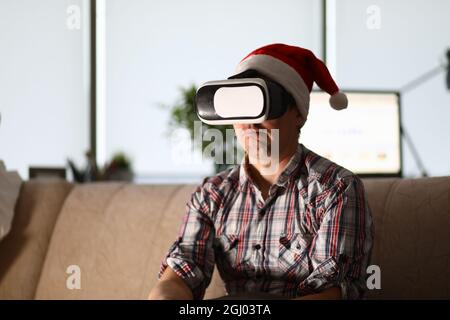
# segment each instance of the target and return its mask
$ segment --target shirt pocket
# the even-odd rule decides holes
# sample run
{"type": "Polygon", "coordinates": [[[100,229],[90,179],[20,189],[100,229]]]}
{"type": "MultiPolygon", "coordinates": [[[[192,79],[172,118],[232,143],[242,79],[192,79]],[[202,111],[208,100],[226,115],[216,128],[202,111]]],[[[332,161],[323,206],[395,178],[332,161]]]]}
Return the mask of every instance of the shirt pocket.
{"type": "Polygon", "coordinates": [[[281,277],[288,280],[297,280],[303,278],[308,275],[309,271],[308,254],[308,242],[303,238],[301,233],[293,233],[291,234],[284,234],[280,235],[278,247],[279,247],[278,262],[281,277]]]}

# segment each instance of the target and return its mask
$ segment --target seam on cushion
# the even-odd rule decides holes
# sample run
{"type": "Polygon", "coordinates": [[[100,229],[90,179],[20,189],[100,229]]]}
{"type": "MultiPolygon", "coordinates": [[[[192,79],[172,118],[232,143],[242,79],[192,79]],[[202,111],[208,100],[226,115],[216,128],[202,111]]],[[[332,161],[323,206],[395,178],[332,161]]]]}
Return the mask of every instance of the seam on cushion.
{"type": "Polygon", "coordinates": [[[384,226],[387,213],[390,206],[392,202],[393,195],[393,191],[395,191],[400,183],[402,181],[396,180],[391,183],[391,184],[388,191],[388,196],[387,198],[383,209],[384,213],[381,220],[381,224],[384,226]]]}
{"type": "MultiPolygon", "coordinates": [[[[119,184],[118,188],[114,191],[112,193],[108,200],[106,202],[101,212],[100,216],[100,220],[102,224],[101,233],[100,232],[100,237],[107,233],[107,229],[109,229],[107,226],[107,222],[106,215],[109,210],[112,206],[112,204],[119,193],[121,193],[125,188],[131,184],[123,182],[119,184]]],[[[94,264],[93,267],[93,271],[95,272],[98,270],[94,264]]],[[[103,299],[105,298],[97,297],[97,299],[103,299]]],[[[96,254],[98,254],[98,250],[96,250],[96,254]]],[[[105,257],[104,255],[101,256],[105,257]]]]}
{"type": "MultiPolygon", "coordinates": [[[[60,209],[52,230],[51,235],[46,253],[45,254],[44,262],[43,262],[41,270],[40,269],[39,279],[36,286],[35,291],[33,295],[33,299],[36,300],[37,288],[38,288],[41,281],[42,275],[43,270],[46,262],[51,243],[53,242],[53,240],[55,228],[58,223],[59,222],[61,213],[65,208],[67,204],[65,203],[67,202],[69,198],[78,186],[79,187],[81,188],[86,185],[79,183],[75,184],[72,184],[72,188],[71,189],[64,200],[63,204],[60,209]]],[[[113,193],[111,197],[112,199],[118,191],[122,188],[125,183],[122,183],[118,188],[117,190],[113,192],[113,193]]],[[[105,208],[109,204],[110,200],[106,204],[105,208]]]]}
{"type": "Polygon", "coordinates": [[[48,243],[47,248],[45,252],[39,272],[38,279],[35,286],[33,290],[32,296],[35,301],[36,297],[37,290],[41,281],[42,273],[46,262],[49,249],[52,242],[55,228],[59,220],[60,215],[63,209],[66,205],[67,200],[74,190],[77,184],[69,183],[68,184],[70,187],[64,198],[58,211],[57,216],[51,229],[50,235],[48,243]]]}
{"type": "MultiPolygon", "coordinates": [[[[176,187],[172,192],[165,202],[163,208],[167,208],[170,203],[171,203],[173,199],[186,185],[180,184],[181,185],[176,185],[176,187]]],[[[140,290],[140,293],[141,297],[144,293],[144,289],[146,284],[146,280],[145,278],[142,282],[140,290]]],[[[147,256],[145,264],[145,271],[146,273],[149,269],[149,264],[150,256],[147,256]]],[[[160,218],[157,226],[156,229],[158,230],[162,220],[160,218]]],[[[160,212],[160,217],[164,214],[165,210],[160,212]]],[[[155,186],[158,187],[160,186],[155,186]]]]}
{"type": "MultiPolygon", "coordinates": [[[[163,188],[172,187],[170,188],[174,190],[170,192],[172,193],[167,197],[167,199],[162,206],[164,208],[165,208],[171,203],[173,199],[172,198],[186,185],[181,185],[183,184],[179,185],[168,185],[164,186],[158,185],[143,185],[143,187],[150,187],[158,189],[161,188],[163,188]]],[[[159,212],[160,216],[163,215],[163,212],[159,212]]],[[[161,222],[158,219],[158,221],[158,227],[161,222]]],[[[143,193],[145,193],[145,191],[140,191],[143,193]]],[[[157,230],[159,228],[157,227],[156,227],[157,230]]],[[[166,192],[162,192],[163,194],[166,192]]]]}
{"type": "MultiPolygon", "coordinates": [[[[385,221],[388,214],[388,209],[391,205],[393,196],[393,192],[396,187],[401,181],[397,179],[390,184],[387,194],[386,200],[383,209],[382,215],[380,220],[380,224],[382,228],[385,226],[385,221]]],[[[374,231],[372,236],[374,240],[374,242],[377,237],[378,237],[377,232],[379,229],[375,223],[375,221],[373,221],[374,225],[373,224],[374,231]]],[[[379,241],[378,252],[382,252],[384,248],[383,241],[379,241]]],[[[373,256],[375,253],[373,249],[374,248],[372,248],[369,260],[370,263],[373,263],[373,256]]],[[[379,258],[383,255],[381,255],[377,258],[379,258]]],[[[375,244],[375,242],[374,243],[373,247],[375,244]]]]}
{"type": "Polygon", "coordinates": [[[118,193],[119,193],[128,186],[128,183],[120,183],[119,187],[113,192],[108,200],[105,205],[101,212],[103,213],[107,211],[111,206],[111,204],[116,197],[118,193]]]}

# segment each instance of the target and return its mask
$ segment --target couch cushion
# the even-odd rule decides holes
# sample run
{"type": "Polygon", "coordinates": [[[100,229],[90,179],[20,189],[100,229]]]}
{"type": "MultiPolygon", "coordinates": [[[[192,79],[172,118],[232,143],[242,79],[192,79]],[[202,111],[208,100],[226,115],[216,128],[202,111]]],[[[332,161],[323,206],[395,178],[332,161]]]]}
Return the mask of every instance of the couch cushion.
{"type": "Polygon", "coordinates": [[[15,209],[15,215],[10,233],[0,242],[0,299],[32,299],[34,295],[56,219],[67,195],[71,191],[72,185],[63,181],[44,182],[40,181],[29,181],[23,183],[15,209]]]}
{"type": "Polygon", "coordinates": [[[365,188],[369,196],[369,204],[373,212],[375,229],[375,240],[371,263],[380,266],[381,272],[381,290],[373,290],[368,292],[368,298],[375,299],[411,299],[450,298],[450,177],[435,177],[416,179],[364,179],[365,188]]]}
{"type": "Polygon", "coordinates": [[[36,299],[145,299],[156,281],[160,262],[179,228],[186,201],[193,190],[193,186],[149,186],[115,183],[96,183],[76,186],[66,201],[56,225],[36,295],[36,299]],[[80,266],[81,276],[81,289],[69,290],[66,286],[66,281],[69,275],[65,272],[70,265],[80,266]]]}
{"type": "Polygon", "coordinates": [[[20,191],[22,183],[22,180],[20,176],[17,171],[7,171],[3,161],[0,160],[0,241],[8,234],[11,228],[12,223],[15,211],[15,207],[20,191]]]}

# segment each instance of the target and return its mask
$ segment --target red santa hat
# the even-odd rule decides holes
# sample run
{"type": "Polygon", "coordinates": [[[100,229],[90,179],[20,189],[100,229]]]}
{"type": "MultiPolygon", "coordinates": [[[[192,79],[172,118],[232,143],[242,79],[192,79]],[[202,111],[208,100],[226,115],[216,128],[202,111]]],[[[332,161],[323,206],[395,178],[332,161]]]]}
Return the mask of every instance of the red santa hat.
{"type": "Polygon", "coordinates": [[[240,61],[236,69],[236,73],[240,73],[250,69],[257,71],[277,82],[285,88],[292,96],[295,99],[298,109],[306,121],[309,108],[310,93],[314,82],[323,90],[331,95],[329,102],[332,107],[337,110],[346,109],[348,102],[346,95],[340,91],[330,74],[325,64],[320,60],[309,50],[299,47],[282,44],[272,44],[257,49],[253,51],[240,61]]]}

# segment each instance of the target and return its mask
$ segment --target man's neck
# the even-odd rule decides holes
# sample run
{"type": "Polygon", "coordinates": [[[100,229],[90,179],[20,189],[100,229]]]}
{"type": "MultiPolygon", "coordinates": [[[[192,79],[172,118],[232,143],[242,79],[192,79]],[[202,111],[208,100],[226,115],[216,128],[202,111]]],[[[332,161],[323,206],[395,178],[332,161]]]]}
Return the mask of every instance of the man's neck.
{"type": "Polygon", "coordinates": [[[296,152],[297,148],[297,144],[293,145],[284,152],[279,155],[278,165],[276,170],[269,170],[267,164],[257,162],[253,163],[248,163],[247,168],[255,184],[256,184],[263,194],[263,198],[265,199],[271,186],[276,183],[280,175],[284,170],[289,162],[296,152]]]}

